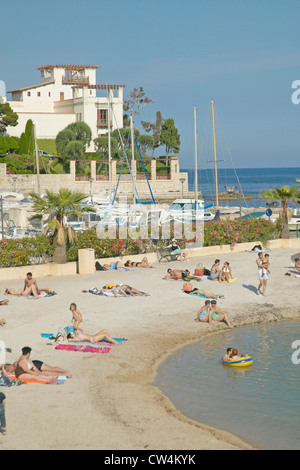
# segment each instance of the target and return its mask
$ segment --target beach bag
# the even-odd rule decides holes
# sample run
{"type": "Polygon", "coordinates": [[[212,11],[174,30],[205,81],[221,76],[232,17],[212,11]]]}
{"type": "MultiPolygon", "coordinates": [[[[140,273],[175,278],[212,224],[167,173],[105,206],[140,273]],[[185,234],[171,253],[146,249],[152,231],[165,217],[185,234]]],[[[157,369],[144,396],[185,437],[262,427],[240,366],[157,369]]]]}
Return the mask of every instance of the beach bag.
{"type": "Polygon", "coordinates": [[[194,274],[196,276],[203,276],[204,274],[204,268],[202,264],[200,263],[196,266],[194,274]]]}
{"type": "Polygon", "coordinates": [[[187,292],[191,292],[193,288],[192,284],[190,283],[184,283],[183,287],[183,291],[187,292]]]}

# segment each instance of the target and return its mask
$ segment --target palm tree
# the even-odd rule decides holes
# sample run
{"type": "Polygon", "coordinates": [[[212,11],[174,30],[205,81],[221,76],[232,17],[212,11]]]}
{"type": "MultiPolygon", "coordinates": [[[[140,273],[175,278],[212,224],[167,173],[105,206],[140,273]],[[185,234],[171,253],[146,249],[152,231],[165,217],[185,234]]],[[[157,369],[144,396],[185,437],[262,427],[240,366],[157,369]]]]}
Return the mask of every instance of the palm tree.
{"type": "Polygon", "coordinates": [[[300,191],[298,190],[299,186],[296,186],[291,188],[288,186],[283,186],[280,188],[276,188],[267,190],[260,193],[260,197],[264,199],[270,200],[272,201],[277,200],[281,204],[282,210],[280,218],[283,224],[283,226],[281,234],[281,238],[290,238],[290,235],[288,225],[288,204],[290,201],[297,202],[300,200],[300,191]]]}
{"type": "Polygon", "coordinates": [[[76,232],[70,227],[66,227],[65,222],[69,216],[81,217],[84,212],[96,212],[92,207],[86,207],[82,210],[82,202],[88,196],[80,192],[74,191],[67,189],[61,188],[58,193],[48,190],[46,190],[46,194],[43,198],[38,194],[34,192],[29,193],[33,200],[33,211],[37,213],[30,218],[33,219],[42,219],[45,215],[51,218],[47,225],[46,233],[50,230],[54,231],[54,237],[53,241],[55,247],[53,257],[53,262],[61,264],[66,262],[66,248],[67,240],[72,243],[76,240],[76,232]]]}

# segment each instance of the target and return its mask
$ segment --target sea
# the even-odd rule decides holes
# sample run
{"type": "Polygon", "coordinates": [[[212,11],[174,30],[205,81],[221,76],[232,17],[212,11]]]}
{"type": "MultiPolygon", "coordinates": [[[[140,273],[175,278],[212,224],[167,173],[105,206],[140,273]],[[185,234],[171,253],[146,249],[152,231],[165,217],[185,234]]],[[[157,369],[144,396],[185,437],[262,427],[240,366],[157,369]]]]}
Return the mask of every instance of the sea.
{"type": "MultiPolygon", "coordinates": [[[[289,186],[292,187],[297,186],[296,178],[300,178],[300,167],[292,167],[288,168],[255,168],[231,169],[222,168],[218,170],[218,193],[226,192],[225,186],[234,185],[237,191],[240,187],[242,196],[241,201],[241,207],[266,207],[266,200],[260,198],[259,194],[262,190],[271,189],[275,187],[289,186]],[[250,200],[244,199],[243,196],[249,194],[254,198],[250,200]]],[[[201,191],[206,205],[213,204],[215,195],[215,176],[213,168],[198,170],[198,191],[201,191]]],[[[195,191],[195,171],[192,169],[180,170],[188,173],[188,185],[189,191],[195,191]]],[[[234,201],[220,201],[219,206],[239,206],[239,200],[234,201]]]]}
{"type": "Polygon", "coordinates": [[[210,335],[199,342],[180,349],[166,359],[158,369],[155,383],[183,414],[195,420],[214,427],[228,431],[238,436],[256,448],[264,450],[300,450],[300,320],[288,320],[276,323],[251,325],[210,335]],[[237,348],[240,354],[249,354],[254,360],[250,367],[236,368],[223,365],[221,359],[229,346],[237,348]]]}

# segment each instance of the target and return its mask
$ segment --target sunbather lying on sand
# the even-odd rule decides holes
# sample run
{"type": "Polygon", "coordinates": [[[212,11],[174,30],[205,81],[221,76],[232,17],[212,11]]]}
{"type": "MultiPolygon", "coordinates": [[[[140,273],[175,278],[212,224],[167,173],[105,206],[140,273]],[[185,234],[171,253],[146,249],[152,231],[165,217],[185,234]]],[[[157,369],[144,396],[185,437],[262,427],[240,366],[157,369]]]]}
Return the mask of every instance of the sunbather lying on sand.
{"type": "Polygon", "coordinates": [[[126,285],[121,285],[109,284],[104,286],[103,287],[103,291],[110,292],[116,297],[121,296],[148,296],[150,295],[146,293],[138,290],[130,286],[126,285]]]}
{"type": "Polygon", "coordinates": [[[16,295],[21,296],[25,296],[23,297],[28,298],[29,295],[33,295],[35,299],[36,298],[40,298],[39,297],[36,287],[33,285],[24,290],[17,288],[16,289],[12,288],[6,288],[5,290],[5,294],[16,295]]]}
{"type": "Polygon", "coordinates": [[[142,291],[140,291],[130,286],[126,285],[121,285],[122,289],[127,295],[134,296],[148,296],[151,295],[142,291]]]}
{"type": "Polygon", "coordinates": [[[192,280],[202,280],[201,277],[197,276],[191,275],[189,270],[182,270],[176,269],[172,270],[170,267],[167,271],[167,275],[162,279],[166,279],[170,278],[173,279],[192,280]]]}
{"type": "Polygon", "coordinates": [[[104,329],[94,335],[92,335],[81,333],[76,335],[70,332],[67,336],[68,341],[73,342],[88,342],[94,344],[100,343],[101,341],[105,340],[110,343],[115,344],[117,344],[117,340],[116,342],[108,333],[107,330],[104,329]]]}
{"type": "Polygon", "coordinates": [[[150,266],[147,257],[144,257],[141,262],[134,262],[130,260],[126,261],[125,266],[126,267],[137,267],[148,268],[152,268],[151,264],[150,266]]]}
{"type": "MultiPolygon", "coordinates": [[[[59,375],[63,375],[67,377],[67,378],[71,378],[73,376],[70,372],[60,368],[56,366],[50,366],[39,360],[31,360],[32,364],[44,375],[48,376],[59,375]]],[[[2,365],[1,367],[3,375],[14,375],[16,370],[17,365],[17,361],[12,364],[8,364],[8,363],[2,365]]]]}
{"type": "Polygon", "coordinates": [[[44,292],[48,294],[54,294],[54,292],[49,289],[46,288],[37,290],[34,284],[24,290],[17,288],[6,288],[4,293],[7,294],[13,295],[24,296],[26,299],[30,295],[34,296],[34,298],[41,298],[40,293],[44,292]]]}
{"type": "Polygon", "coordinates": [[[4,319],[0,319],[0,326],[4,326],[6,324],[6,320],[4,319]]]}
{"type": "Polygon", "coordinates": [[[214,294],[208,291],[201,290],[196,288],[195,288],[191,291],[184,291],[185,293],[190,294],[198,294],[209,299],[212,299],[225,298],[225,296],[221,294],[214,294]]]}
{"type": "Polygon", "coordinates": [[[109,264],[104,264],[103,267],[107,270],[117,270],[126,271],[129,269],[125,267],[124,264],[119,261],[116,262],[113,262],[109,264]]]}

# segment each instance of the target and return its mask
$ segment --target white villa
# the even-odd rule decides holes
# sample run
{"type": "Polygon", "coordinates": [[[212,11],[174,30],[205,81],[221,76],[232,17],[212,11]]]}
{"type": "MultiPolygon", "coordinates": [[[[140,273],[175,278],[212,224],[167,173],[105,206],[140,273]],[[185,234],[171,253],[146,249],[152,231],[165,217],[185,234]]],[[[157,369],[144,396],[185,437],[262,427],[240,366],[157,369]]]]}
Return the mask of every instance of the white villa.
{"type": "MultiPolygon", "coordinates": [[[[41,83],[34,85],[7,91],[7,93],[11,93],[11,98],[8,102],[13,110],[19,115],[18,125],[7,129],[8,134],[19,137],[24,130],[27,120],[30,119],[34,122],[38,139],[46,138],[55,139],[58,133],[68,125],[77,121],[84,121],[92,129],[92,140],[107,133],[108,129],[108,103],[111,102],[111,129],[123,128],[123,91],[124,85],[106,85],[96,84],[96,70],[100,67],[93,65],[45,65],[37,68],[41,73],[41,83]]],[[[94,147],[92,143],[88,151],[93,151],[94,147]]]]}

